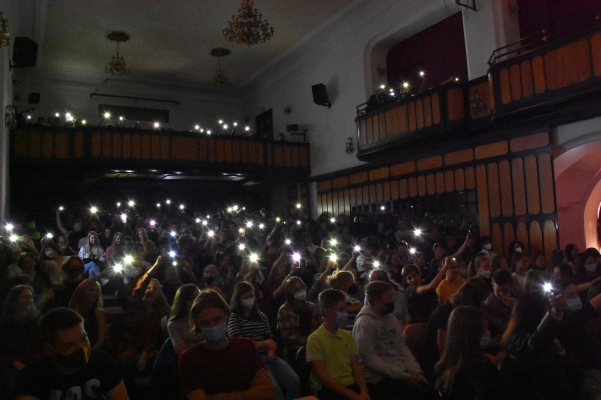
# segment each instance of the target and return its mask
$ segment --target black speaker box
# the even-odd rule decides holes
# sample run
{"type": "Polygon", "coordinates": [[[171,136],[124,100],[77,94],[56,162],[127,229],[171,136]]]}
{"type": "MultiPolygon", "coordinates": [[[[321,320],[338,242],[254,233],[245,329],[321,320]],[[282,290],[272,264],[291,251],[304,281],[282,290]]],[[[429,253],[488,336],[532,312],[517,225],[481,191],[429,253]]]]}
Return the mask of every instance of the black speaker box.
{"type": "Polygon", "coordinates": [[[328,99],[327,90],[325,84],[321,83],[320,84],[312,85],[312,88],[313,100],[315,104],[323,106],[328,106],[329,109],[331,105],[331,104],[329,100],[328,99]]]}
{"type": "Polygon", "coordinates": [[[37,55],[37,51],[38,45],[32,40],[26,37],[15,37],[14,41],[13,54],[12,60],[14,64],[13,67],[21,68],[26,67],[35,67],[36,63],[37,55]]]}

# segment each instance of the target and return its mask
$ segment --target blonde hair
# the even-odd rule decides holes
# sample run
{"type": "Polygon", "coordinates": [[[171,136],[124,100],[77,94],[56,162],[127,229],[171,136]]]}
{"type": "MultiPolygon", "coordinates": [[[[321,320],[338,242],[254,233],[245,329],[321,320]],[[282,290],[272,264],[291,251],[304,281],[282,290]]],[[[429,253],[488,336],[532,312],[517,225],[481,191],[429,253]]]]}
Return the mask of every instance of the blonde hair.
{"type": "Polygon", "coordinates": [[[190,327],[192,333],[198,334],[201,332],[201,328],[196,323],[196,317],[204,310],[210,308],[216,308],[222,311],[229,317],[230,313],[230,309],[227,303],[219,293],[211,289],[203,289],[195,300],[190,310],[189,319],[190,327]]]}

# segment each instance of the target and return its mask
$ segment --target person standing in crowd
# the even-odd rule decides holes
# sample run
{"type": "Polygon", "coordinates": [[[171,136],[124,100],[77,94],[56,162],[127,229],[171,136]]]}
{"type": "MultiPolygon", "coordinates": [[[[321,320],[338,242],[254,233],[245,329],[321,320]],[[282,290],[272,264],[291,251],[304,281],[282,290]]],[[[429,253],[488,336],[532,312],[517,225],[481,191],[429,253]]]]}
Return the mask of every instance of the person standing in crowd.
{"type": "Polygon", "coordinates": [[[60,231],[64,236],[68,238],[69,243],[69,247],[77,252],[79,249],[79,241],[86,237],[86,233],[82,229],[82,223],[80,219],[75,219],[72,225],[73,231],[68,231],[64,227],[61,220],[61,214],[62,212],[59,208],[56,212],[56,224],[60,231]]]}
{"type": "Polygon", "coordinates": [[[438,297],[436,293],[436,289],[443,279],[452,260],[452,257],[446,256],[443,267],[437,275],[432,280],[429,284],[423,286],[419,269],[415,265],[411,264],[405,266],[402,271],[403,276],[408,285],[405,291],[405,295],[409,314],[412,323],[427,323],[432,313],[438,305],[438,297]]]}
{"type": "Polygon", "coordinates": [[[467,281],[462,277],[460,275],[460,268],[458,264],[453,257],[451,259],[447,258],[446,265],[447,263],[446,277],[441,282],[436,289],[436,293],[438,296],[440,305],[447,302],[453,294],[457,293],[465,283],[467,281]]]}

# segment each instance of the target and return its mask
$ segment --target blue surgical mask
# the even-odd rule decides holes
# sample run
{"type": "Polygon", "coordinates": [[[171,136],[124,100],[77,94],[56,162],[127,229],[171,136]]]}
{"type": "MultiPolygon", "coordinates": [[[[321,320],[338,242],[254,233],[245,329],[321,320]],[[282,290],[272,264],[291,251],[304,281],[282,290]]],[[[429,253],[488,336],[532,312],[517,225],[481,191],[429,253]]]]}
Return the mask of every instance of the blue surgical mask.
{"type": "Polygon", "coordinates": [[[574,312],[580,310],[583,306],[582,302],[579,296],[574,298],[566,301],[567,309],[567,311],[574,312]]]}
{"type": "Polygon", "coordinates": [[[349,315],[348,316],[348,312],[337,312],[336,317],[334,321],[334,324],[338,327],[343,327],[347,324],[349,315]]]}
{"type": "Polygon", "coordinates": [[[215,343],[219,342],[225,338],[227,329],[226,322],[221,324],[211,328],[205,327],[201,327],[201,332],[207,341],[215,343]]]}
{"type": "Polygon", "coordinates": [[[595,272],[597,267],[595,263],[591,263],[593,264],[588,264],[584,265],[585,268],[588,273],[592,273],[595,272]]]}
{"type": "Polygon", "coordinates": [[[482,350],[486,349],[490,345],[491,337],[489,336],[482,336],[480,339],[480,346],[482,350]]]}

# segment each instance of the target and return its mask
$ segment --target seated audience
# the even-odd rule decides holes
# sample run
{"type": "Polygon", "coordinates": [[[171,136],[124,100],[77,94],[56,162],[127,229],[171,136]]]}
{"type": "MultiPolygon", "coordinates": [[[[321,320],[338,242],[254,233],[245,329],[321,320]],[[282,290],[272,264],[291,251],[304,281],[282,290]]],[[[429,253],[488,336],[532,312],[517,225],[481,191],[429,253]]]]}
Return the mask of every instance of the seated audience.
{"type": "Polygon", "coordinates": [[[197,286],[192,284],[187,284],[179,287],[176,293],[169,317],[167,326],[171,342],[177,355],[179,355],[186,349],[193,346],[201,341],[201,336],[192,332],[189,317],[189,312],[194,301],[200,292],[197,286]]]}
{"type": "Polygon", "coordinates": [[[69,303],[69,308],[81,315],[84,321],[84,328],[88,336],[89,341],[93,349],[99,349],[103,346],[106,334],[106,318],[103,306],[102,292],[99,280],[108,275],[108,269],[101,273],[85,280],[78,285],[69,303]]]}
{"type": "Polygon", "coordinates": [[[434,278],[427,285],[423,285],[419,269],[412,264],[406,265],[402,271],[403,277],[407,285],[405,293],[409,315],[412,323],[427,323],[432,313],[438,305],[438,297],[435,290],[443,279],[447,271],[450,262],[452,262],[452,257],[446,257],[442,268],[434,278]]]}
{"type": "Polygon", "coordinates": [[[455,260],[455,258],[447,258],[447,265],[446,276],[444,280],[442,280],[436,289],[436,293],[439,299],[439,303],[442,304],[446,303],[452,295],[458,292],[465,283],[467,281],[462,277],[460,275],[460,268],[459,264],[455,260]]]}

